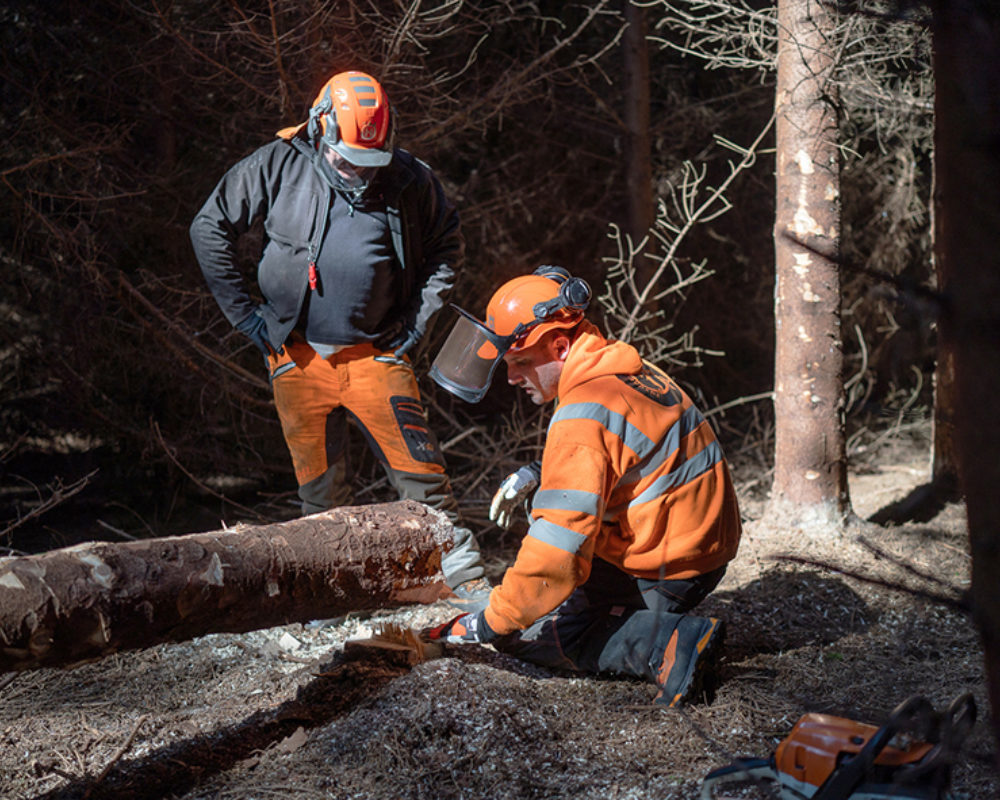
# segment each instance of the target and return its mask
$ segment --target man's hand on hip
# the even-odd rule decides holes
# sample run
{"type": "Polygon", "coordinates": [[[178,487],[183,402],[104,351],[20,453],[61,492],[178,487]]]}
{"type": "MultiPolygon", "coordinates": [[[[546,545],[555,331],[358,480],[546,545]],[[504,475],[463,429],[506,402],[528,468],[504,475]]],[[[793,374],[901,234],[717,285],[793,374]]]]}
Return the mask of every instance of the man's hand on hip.
{"type": "Polygon", "coordinates": [[[256,309],[255,311],[235,325],[236,329],[249,338],[257,348],[261,351],[265,358],[276,353],[268,340],[266,322],[256,309]]]}
{"type": "Polygon", "coordinates": [[[375,340],[374,345],[380,349],[392,352],[376,356],[374,360],[386,363],[391,363],[404,366],[411,366],[403,358],[417,343],[420,338],[419,334],[411,327],[403,323],[399,323],[383,336],[375,340]]]}

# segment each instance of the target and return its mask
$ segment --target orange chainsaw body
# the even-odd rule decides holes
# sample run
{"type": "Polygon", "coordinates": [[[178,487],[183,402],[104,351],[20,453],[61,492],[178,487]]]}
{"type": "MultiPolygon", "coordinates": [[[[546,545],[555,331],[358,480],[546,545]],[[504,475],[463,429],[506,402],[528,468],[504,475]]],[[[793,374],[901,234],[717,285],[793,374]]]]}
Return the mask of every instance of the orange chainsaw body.
{"type": "MultiPolygon", "coordinates": [[[[807,787],[818,788],[842,762],[844,758],[857,755],[867,742],[879,729],[875,726],[824,714],[808,713],[799,720],[788,735],[777,747],[774,756],[775,770],[800,786],[799,791],[807,787]]],[[[926,742],[901,742],[885,746],[874,761],[876,765],[892,768],[919,762],[931,749],[932,745],[926,742]]]]}
{"type": "Polygon", "coordinates": [[[950,770],[962,742],[975,724],[976,708],[972,693],[959,695],[943,713],[936,712],[926,697],[914,696],[900,703],[881,727],[818,713],[806,713],[796,724],[769,758],[746,757],[710,772],[702,782],[701,800],[712,800],[714,786],[733,781],[772,781],[777,782],[782,800],[886,800],[893,798],[912,800],[944,800],[950,779],[950,770]]]}

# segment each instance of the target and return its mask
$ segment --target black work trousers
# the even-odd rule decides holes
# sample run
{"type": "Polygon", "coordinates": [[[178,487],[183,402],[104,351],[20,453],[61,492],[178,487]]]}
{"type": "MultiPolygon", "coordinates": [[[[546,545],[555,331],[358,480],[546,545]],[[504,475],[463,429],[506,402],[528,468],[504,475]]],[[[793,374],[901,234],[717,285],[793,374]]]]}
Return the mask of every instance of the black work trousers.
{"type": "Polygon", "coordinates": [[[602,559],[594,558],[589,579],[554,611],[540,618],[524,630],[500,637],[492,643],[496,649],[527,661],[551,668],[588,673],[606,673],[628,675],[655,683],[669,639],[691,609],[698,605],[720,582],[726,571],[725,566],[705,574],[682,580],[650,580],[633,577],[602,559]]]}

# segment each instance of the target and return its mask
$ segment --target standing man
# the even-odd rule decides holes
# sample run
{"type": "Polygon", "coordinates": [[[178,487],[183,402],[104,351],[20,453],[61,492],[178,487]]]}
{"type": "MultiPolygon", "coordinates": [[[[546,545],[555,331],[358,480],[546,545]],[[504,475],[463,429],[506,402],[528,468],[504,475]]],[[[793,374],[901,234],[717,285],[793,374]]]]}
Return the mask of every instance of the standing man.
{"type": "Polygon", "coordinates": [[[536,405],[556,400],[540,464],[525,466],[504,481],[492,504],[491,518],[506,526],[518,505],[534,490],[530,526],[514,562],[482,612],[464,614],[430,631],[430,637],[452,642],[484,642],[513,655],[552,668],[633,675],[658,685],[657,702],[672,707],[700,697],[724,636],[721,620],[686,614],[717,586],[737,548],[742,527],[732,482],[721,448],[706,420],[676,383],[626,343],[608,340],[583,315],[591,297],[588,284],[553,266],[505,283],[489,301],[485,324],[463,310],[430,371],[440,386],[473,403],[484,396],[500,359],[506,363],[509,384],[523,388],[536,405]]]}
{"type": "Polygon", "coordinates": [[[194,251],[210,288],[227,319],[259,348],[266,360],[278,414],[296,473],[304,515],[352,502],[346,448],[348,420],[360,429],[401,498],[415,499],[447,513],[456,524],[456,543],[441,565],[458,605],[481,608],[490,590],[472,531],[461,526],[439,445],[427,419],[409,357],[452,284],[464,251],[457,212],[429,167],[393,143],[393,113],[383,87],[369,74],[352,71],[335,74],[320,90],[305,123],[279,131],[276,139],[230,168],[190,225],[194,251]],[[255,302],[237,267],[237,243],[258,222],[265,232],[258,258],[257,288],[263,302],[255,302]]]}

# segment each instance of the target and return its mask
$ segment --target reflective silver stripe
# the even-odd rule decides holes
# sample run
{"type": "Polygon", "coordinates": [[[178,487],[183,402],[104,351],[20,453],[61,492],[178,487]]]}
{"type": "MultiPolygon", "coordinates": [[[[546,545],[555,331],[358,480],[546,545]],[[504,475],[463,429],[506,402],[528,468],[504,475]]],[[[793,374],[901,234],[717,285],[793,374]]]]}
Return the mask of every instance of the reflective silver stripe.
{"type": "Polygon", "coordinates": [[[717,442],[712,442],[692,458],[685,461],[668,474],[658,478],[646,489],[628,503],[628,507],[652,501],[666,494],[669,490],[686,484],[710,470],[723,459],[721,448],[717,442]]]}
{"type": "Polygon", "coordinates": [[[704,416],[692,405],[682,415],[668,430],[664,436],[642,461],[622,476],[617,485],[622,486],[637,482],[642,478],[657,471],[663,464],[680,446],[681,440],[695,430],[704,422],[704,416]]]}
{"type": "Polygon", "coordinates": [[[621,415],[598,403],[576,403],[558,408],[553,416],[548,429],[550,431],[557,422],[584,419],[595,421],[621,440],[624,444],[643,458],[655,447],[655,443],[630,423],[621,415]]]}
{"type": "Polygon", "coordinates": [[[576,490],[549,489],[536,491],[532,502],[532,509],[549,509],[582,512],[596,517],[600,515],[603,503],[602,498],[599,494],[587,491],[576,490]]]}
{"type": "Polygon", "coordinates": [[[584,535],[542,519],[536,519],[530,526],[527,535],[571,554],[577,554],[588,538],[584,535]]]}

